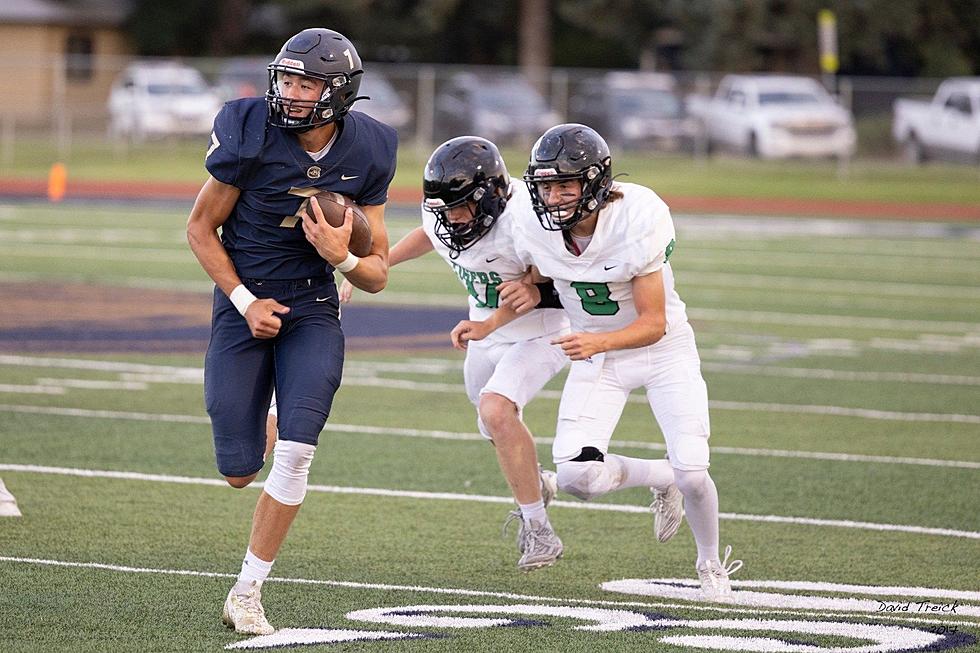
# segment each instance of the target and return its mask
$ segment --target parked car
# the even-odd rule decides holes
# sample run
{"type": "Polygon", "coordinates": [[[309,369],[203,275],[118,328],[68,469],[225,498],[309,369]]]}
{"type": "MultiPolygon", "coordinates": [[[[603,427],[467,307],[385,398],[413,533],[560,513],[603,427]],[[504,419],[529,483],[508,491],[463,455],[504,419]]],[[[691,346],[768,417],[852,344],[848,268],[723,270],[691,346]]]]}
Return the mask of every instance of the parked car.
{"type": "Polygon", "coordinates": [[[358,95],[370,98],[356,102],[353,106],[354,110],[360,111],[398,130],[402,130],[410,125],[413,115],[410,109],[386,77],[372,71],[365,74],[362,79],[358,95]]]}
{"type": "Polygon", "coordinates": [[[894,139],[901,145],[905,158],[911,163],[917,164],[929,157],[974,163],[980,163],[980,77],[968,78],[951,78],[941,84],[931,101],[900,99],[895,102],[892,128],[894,139]]]}
{"type": "MultiPolygon", "coordinates": [[[[399,130],[408,126],[412,119],[412,112],[388,80],[379,73],[371,70],[362,76],[359,95],[371,98],[355,102],[353,109],[363,112],[399,130]]],[[[245,97],[263,97],[267,91],[269,79],[267,69],[270,59],[263,57],[235,57],[225,61],[217,75],[217,85],[224,99],[229,100],[245,97]]]]}
{"type": "Polygon", "coordinates": [[[678,95],[676,81],[673,76],[661,73],[637,73],[616,72],[584,81],[579,85],[580,90],[569,99],[569,120],[592,126],[611,144],[624,148],[651,148],[668,151],[691,150],[697,131],[697,123],[688,116],[682,98],[678,95]]]}
{"type": "Polygon", "coordinates": [[[436,96],[434,134],[438,140],[442,140],[461,135],[474,135],[483,137],[499,144],[528,144],[549,128],[561,122],[559,115],[550,109],[544,99],[525,77],[514,75],[504,75],[492,77],[478,76],[471,73],[461,73],[450,79],[436,96]]]}
{"type": "Polygon", "coordinates": [[[195,69],[175,62],[153,63],[133,63],[122,71],[111,87],[108,102],[110,134],[140,139],[178,135],[199,135],[211,132],[214,117],[223,103],[219,94],[209,86],[201,73],[195,69]]]}
{"type": "Polygon", "coordinates": [[[725,148],[764,158],[813,157],[850,157],[854,152],[856,141],[853,117],[849,111],[838,105],[824,87],[812,79],[798,76],[730,75],[723,78],[713,98],[691,97],[688,102],[690,113],[701,121],[709,151],[715,148],[725,148]]]}

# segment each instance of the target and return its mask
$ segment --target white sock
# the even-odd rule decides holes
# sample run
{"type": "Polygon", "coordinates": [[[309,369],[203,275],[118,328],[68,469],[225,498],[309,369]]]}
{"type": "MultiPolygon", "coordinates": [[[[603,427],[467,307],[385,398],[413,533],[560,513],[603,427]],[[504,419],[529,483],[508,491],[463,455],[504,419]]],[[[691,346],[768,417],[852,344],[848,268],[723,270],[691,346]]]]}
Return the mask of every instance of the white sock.
{"type": "Polygon", "coordinates": [[[539,500],[529,504],[519,504],[522,517],[525,523],[528,523],[532,520],[540,524],[545,524],[549,522],[543,500],[539,500]]]}
{"type": "Polygon", "coordinates": [[[273,565],[274,561],[266,561],[259,559],[249,548],[243,561],[241,570],[236,583],[234,589],[237,594],[245,594],[251,589],[254,581],[256,586],[260,587],[269,574],[273,565]]]}
{"type": "Polygon", "coordinates": [[[631,458],[614,454],[606,454],[606,460],[613,459],[620,464],[623,471],[621,483],[616,489],[621,489],[635,487],[654,487],[661,490],[665,489],[674,483],[674,472],[668,460],[664,459],[654,460],[631,458]]]}
{"type": "Polygon", "coordinates": [[[688,471],[674,470],[677,484],[684,497],[685,515],[695,539],[698,551],[697,566],[702,566],[707,560],[719,560],[719,514],[717,489],[707,471],[688,471]]]}

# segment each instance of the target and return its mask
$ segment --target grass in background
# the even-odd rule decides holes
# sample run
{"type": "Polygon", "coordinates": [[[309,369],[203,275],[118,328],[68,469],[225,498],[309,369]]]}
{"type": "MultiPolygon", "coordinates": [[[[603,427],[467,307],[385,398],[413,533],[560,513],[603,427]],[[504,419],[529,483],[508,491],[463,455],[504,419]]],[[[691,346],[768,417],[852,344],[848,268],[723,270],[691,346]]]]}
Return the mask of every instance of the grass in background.
{"type": "MultiPolygon", "coordinates": [[[[664,197],[685,196],[745,197],[916,202],[980,203],[980,171],[974,166],[960,166],[937,163],[915,168],[890,160],[857,160],[851,163],[843,177],[836,163],[825,161],[762,161],[725,156],[702,160],[681,156],[615,152],[614,172],[628,174],[625,180],[650,186],[664,197]]],[[[206,177],[203,161],[208,139],[148,143],[137,146],[122,143],[112,144],[100,138],[78,138],[72,144],[66,163],[70,180],[109,180],[202,182],[206,177]]],[[[57,149],[49,140],[24,139],[15,142],[11,164],[0,165],[0,176],[44,179],[52,163],[60,159],[57,149]]],[[[394,186],[415,190],[419,188],[424,164],[432,150],[405,141],[400,148],[394,186]]],[[[511,149],[503,153],[512,174],[519,175],[526,166],[528,151],[511,149]]]]}

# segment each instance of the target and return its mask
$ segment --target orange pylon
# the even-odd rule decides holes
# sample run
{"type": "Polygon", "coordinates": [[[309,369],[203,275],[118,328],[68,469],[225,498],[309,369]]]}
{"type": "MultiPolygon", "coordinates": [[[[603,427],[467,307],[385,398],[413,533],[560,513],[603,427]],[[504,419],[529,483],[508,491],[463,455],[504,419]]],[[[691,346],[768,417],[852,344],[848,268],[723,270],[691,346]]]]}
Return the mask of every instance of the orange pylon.
{"type": "Polygon", "coordinates": [[[51,167],[48,178],[47,195],[50,202],[58,202],[62,200],[66,193],[67,179],[67,171],[65,165],[59,162],[55,162],[51,167]]]}

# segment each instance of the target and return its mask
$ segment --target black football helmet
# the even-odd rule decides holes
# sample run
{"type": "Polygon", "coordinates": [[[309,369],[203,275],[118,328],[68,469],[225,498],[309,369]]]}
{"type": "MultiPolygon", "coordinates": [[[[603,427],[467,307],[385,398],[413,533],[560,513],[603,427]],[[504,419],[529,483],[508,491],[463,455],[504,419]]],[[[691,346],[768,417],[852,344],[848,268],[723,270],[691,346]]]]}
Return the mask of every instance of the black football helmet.
{"type": "Polygon", "coordinates": [[[272,63],[268,64],[269,83],[266,99],[269,109],[268,124],[300,132],[304,132],[340,120],[349,110],[352,104],[356,100],[363,72],[361,59],[352,43],[345,37],[337,32],[322,28],[305,29],[288,40],[272,63]],[[304,119],[290,118],[284,108],[289,101],[282,97],[278,85],[279,77],[285,73],[301,75],[325,81],[320,100],[312,104],[312,111],[304,119]]]}
{"type": "Polygon", "coordinates": [[[608,144],[595,130],[582,124],[568,123],[553,127],[544,133],[533,146],[527,170],[523,178],[529,189],[534,209],[543,228],[550,231],[569,230],[589,214],[600,209],[607,199],[612,186],[611,158],[608,144]],[[547,206],[539,193],[538,183],[556,181],[579,180],[582,185],[582,195],[577,201],[563,205],[547,206]]]}
{"type": "Polygon", "coordinates": [[[423,184],[424,208],[436,216],[435,236],[450,249],[450,257],[455,258],[461,252],[471,247],[488,232],[506,207],[510,178],[498,149],[492,142],[476,136],[462,136],[446,141],[433,152],[425,167],[423,184]],[[454,223],[449,220],[449,209],[474,201],[475,207],[470,209],[472,219],[463,223],[454,223]]]}

